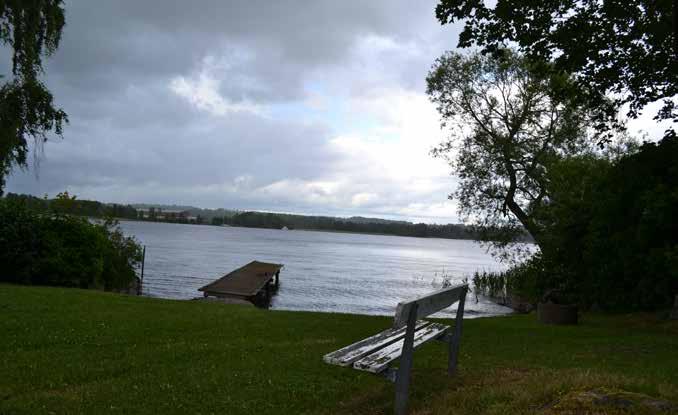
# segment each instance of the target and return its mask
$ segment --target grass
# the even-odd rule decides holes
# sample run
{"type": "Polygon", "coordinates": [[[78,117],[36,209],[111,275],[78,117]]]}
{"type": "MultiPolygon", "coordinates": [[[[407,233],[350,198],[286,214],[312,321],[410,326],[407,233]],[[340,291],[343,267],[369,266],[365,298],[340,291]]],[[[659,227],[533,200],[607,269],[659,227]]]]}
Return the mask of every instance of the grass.
{"type": "MultiPolygon", "coordinates": [[[[0,414],[75,413],[316,414],[353,414],[388,413],[392,412],[393,385],[376,376],[322,363],[322,355],[388,327],[390,318],[336,314],[271,311],[236,306],[124,296],[85,290],[0,285],[0,414]]],[[[569,392],[605,388],[644,394],[678,403],[678,324],[648,315],[584,316],[582,323],[574,328],[537,325],[534,315],[465,320],[459,375],[450,379],[445,375],[446,359],[444,344],[435,342],[424,346],[415,352],[411,412],[417,414],[587,413],[559,409],[558,400],[569,392]]]]}

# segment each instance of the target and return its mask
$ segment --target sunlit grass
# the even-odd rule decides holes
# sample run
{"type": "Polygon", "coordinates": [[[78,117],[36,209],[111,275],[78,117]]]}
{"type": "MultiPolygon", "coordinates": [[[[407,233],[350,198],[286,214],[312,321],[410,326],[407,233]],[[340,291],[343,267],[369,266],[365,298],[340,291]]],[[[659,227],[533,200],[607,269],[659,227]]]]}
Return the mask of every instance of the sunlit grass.
{"type": "MultiPolygon", "coordinates": [[[[175,413],[272,414],[289,413],[362,414],[392,412],[393,386],[379,377],[322,363],[322,355],[386,328],[390,323],[389,318],[334,314],[270,311],[226,305],[122,296],[92,291],[0,285],[0,413],[175,413]]],[[[465,321],[459,375],[451,379],[445,375],[446,357],[443,343],[428,344],[415,353],[411,400],[412,414],[443,414],[570,413],[556,404],[570,392],[600,388],[637,392],[678,403],[678,323],[658,320],[654,315],[585,316],[577,327],[542,326],[531,315],[469,320],[465,321]]]]}

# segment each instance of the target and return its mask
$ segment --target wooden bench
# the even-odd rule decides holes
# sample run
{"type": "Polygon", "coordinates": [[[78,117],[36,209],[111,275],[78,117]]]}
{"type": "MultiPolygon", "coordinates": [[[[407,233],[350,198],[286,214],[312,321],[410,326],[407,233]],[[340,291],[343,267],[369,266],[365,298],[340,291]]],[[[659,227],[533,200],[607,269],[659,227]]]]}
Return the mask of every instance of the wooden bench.
{"type": "Polygon", "coordinates": [[[395,383],[395,414],[401,415],[406,413],[411,370],[412,366],[414,349],[432,340],[439,340],[449,343],[448,374],[453,375],[456,370],[462,326],[464,307],[468,285],[465,284],[444,289],[416,299],[398,304],[392,328],[328,354],[323,358],[326,363],[348,367],[380,375],[395,383]],[[459,301],[453,333],[447,325],[420,320],[459,301]],[[391,367],[391,363],[400,357],[400,363],[397,369],[391,367]]]}

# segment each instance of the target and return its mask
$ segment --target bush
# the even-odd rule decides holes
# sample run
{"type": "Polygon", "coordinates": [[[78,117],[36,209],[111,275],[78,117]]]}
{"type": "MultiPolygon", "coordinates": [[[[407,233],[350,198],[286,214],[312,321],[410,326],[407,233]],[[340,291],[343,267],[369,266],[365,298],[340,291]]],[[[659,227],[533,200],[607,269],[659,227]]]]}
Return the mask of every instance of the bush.
{"type": "Polygon", "coordinates": [[[528,261],[505,272],[476,274],[474,281],[478,292],[494,297],[506,297],[514,293],[532,301],[551,300],[560,303],[575,303],[585,308],[593,306],[610,311],[652,310],[670,307],[678,290],[678,158],[678,137],[669,137],[656,144],[646,143],[636,152],[613,161],[592,154],[561,159],[551,164],[547,178],[549,185],[548,204],[534,216],[544,230],[540,239],[540,252],[528,261]]]}
{"type": "Polygon", "coordinates": [[[565,158],[552,166],[549,176],[550,187],[549,204],[540,217],[546,231],[540,247],[545,258],[543,275],[539,277],[538,290],[542,296],[554,290],[566,293],[567,301],[586,307],[595,305],[606,310],[651,310],[669,307],[678,291],[678,272],[676,268],[676,254],[678,250],[678,216],[674,215],[678,207],[678,138],[667,138],[656,144],[644,144],[637,153],[624,156],[615,162],[591,156],[565,158]]]}
{"type": "Polygon", "coordinates": [[[591,219],[584,243],[581,264],[585,267],[584,294],[605,308],[614,309],[653,309],[669,307],[678,291],[678,273],[675,267],[675,254],[678,250],[678,149],[678,137],[667,137],[657,144],[644,144],[638,153],[622,158],[603,179],[592,205],[591,219]]]}
{"type": "Polygon", "coordinates": [[[2,199],[0,205],[0,281],[25,284],[61,286],[110,290],[125,289],[135,280],[137,267],[141,258],[140,246],[133,238],[125,237],[112,221],[93,223],[84,218],[55,213],[40,213],[30,209],[23,201],[2,199]]]}

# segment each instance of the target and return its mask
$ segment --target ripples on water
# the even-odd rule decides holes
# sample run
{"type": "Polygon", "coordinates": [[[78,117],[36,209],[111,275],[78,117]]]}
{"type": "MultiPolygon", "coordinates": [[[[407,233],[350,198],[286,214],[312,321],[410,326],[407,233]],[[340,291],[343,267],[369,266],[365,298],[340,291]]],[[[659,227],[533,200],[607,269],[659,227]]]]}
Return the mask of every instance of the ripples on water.
{"type": "MultiPolygon", "coordinates": [[[[198,288],[253,260],[285,264],[280,279],[280,288],[270,307],[276,309],[387,315],[392,315],[396,304],[401,300],[424,294],[442,287],[442,275],[451,275],[453,284],[462,282],[465,277],[470,278],[475,270],[499,270],[503,267],[473,241],[305,231],[204,226],[146,222],[122,222],[121,226],[126,234],[135,236],[146,248],[144,295],[176,299],[190,299],[201,295],[198,288]]],[[[469,295],[466,304],[467,317],[503,314],[510,310],[480,298],[477,304],[474,295],[469,295]]],[[[455,310],[445,310],[442,314],[447,317],[455,310]]]]}

